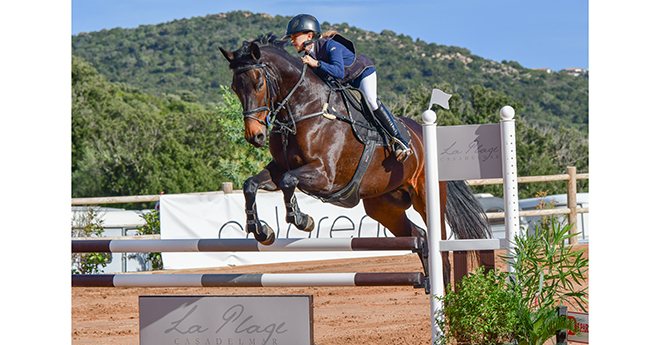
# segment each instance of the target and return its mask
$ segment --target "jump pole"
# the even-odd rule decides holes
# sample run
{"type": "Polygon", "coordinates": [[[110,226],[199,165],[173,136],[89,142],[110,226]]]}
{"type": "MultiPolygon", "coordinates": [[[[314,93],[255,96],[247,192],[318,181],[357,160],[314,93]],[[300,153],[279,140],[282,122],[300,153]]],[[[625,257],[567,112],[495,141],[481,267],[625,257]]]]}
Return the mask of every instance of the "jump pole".
{"type": "Polygon", "coordinates": [[[262,245],[254,239],[161,239],[139,240],[107,240],[102,239],[86,240],[72,240],[71,252],[76,253],[96,253],[100,252],[121,253],[162,252],[273,252],[296,251],[366,251],[403,250],[418,251],[423,248],[423,239],[416,237],[399,237],[395,238],[326,238],[310,239],[306,238],[294,239],[276,239],[274,243],[268,246],[262,245]]]}
{"type": "Polygon", "coordinates": [[[291,273],[237,274],[113,274],[91,275],[72,275],[72,287],[325,287],[344,286],[348,287],[369,286],[412,286],[418,288],[424,287],[424,274],[420,272],[378,272],[374,273],[291,273]]]}

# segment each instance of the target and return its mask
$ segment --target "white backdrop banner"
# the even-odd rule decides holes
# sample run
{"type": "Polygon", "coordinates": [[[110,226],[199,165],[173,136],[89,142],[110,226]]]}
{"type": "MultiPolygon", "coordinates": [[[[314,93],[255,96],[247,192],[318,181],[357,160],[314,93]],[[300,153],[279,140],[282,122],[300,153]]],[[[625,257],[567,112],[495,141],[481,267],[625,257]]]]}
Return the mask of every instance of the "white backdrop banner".
{"type": "MultiPolygon", "coordinates": [[[[161,239],[169,239],[254,238],[251,233],[248,237],[244,231],[245,223],[245,201],[242,193],[219,194],[182,194],[162,195],[160,199],[161,239]]],[[[257,208],[260,220],[267,223],[275,232],[277,238],[323,238],[362,237],[394,237],[387,229],[365,214],[362,203],[351,209],[344,208],[325,203],[302,193],[295,193],[297,198],[301,211],[312,216],[315,222],[315,229],[310,233],[304,232],[285,222],[286,211],[282,193],[257,193],[257,208]]],[[[335,252],[316,251],[318,252],[244,252],[196,253],[162,253],[164,269],[184,269],[306,261],[410,254],[410,251],[381,251],[335,252]]],[[[407,211],[409,217],[416,225],[426,229],[421,216],[411,209],[407,211]]]]}

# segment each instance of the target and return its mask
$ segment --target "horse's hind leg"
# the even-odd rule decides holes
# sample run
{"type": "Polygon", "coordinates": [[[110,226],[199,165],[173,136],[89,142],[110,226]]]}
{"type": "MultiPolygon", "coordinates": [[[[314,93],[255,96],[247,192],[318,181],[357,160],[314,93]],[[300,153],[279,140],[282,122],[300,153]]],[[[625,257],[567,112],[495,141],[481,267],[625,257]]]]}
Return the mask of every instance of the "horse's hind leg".
{"type": "Polygon", "coordinates": [[[373,198],[363,199],[363,204],[367,215],[374,219],[388,229],[393,234],[398,237],[403,236],[410,236],[425,237],[425,231],[414,224],[408,218],[405,212],[412,203],[412,199],[409,193],[403,189],[398,189],[387,194],[381,195],[373,198]]]}

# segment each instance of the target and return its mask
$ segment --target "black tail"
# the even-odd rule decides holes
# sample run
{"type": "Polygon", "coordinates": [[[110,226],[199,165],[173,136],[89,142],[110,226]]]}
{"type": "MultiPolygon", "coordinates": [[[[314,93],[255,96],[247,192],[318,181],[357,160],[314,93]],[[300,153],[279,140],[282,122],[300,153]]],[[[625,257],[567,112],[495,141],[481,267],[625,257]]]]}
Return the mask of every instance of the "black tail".
{"type": "Polygon", "coordinates": [[[477,239],[492,238],[492,234],[489,226],[485,212],[480,203],[476,200],[470,187],[463,181],[447,181],[447,201],[446,216],[448,223],[457,239],[477,239]]]}

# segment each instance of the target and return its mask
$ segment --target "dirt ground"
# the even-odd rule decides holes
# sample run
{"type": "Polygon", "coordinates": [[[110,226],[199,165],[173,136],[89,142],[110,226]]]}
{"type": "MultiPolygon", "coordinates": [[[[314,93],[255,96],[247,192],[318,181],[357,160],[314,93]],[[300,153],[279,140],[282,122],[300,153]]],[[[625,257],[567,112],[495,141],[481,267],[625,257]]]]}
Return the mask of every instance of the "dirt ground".
{"type": "MultiPolygon", "coordinates": [[[[313,294],[314,340],[317,345],[371,344],[431,344],[430,300],[423,290],[410,287],[315,287],[311,288],[71,288],[71,319],[71,344],[139,344],[139,320],[138,297],[142,295],[290,295],[313,294]]],[[[419,258],[414,254],[403,256],[333,260],[297,263],[262,265],[179,271],[162,271],[158,273],[285,273],[374,272],[422,272],[422,267],[419,258]]],[[[588,245],[578,245],[585,249],[588,258],[588,245]]],[[[506,268],[498,264],[500,269],[506,268]]]]}

